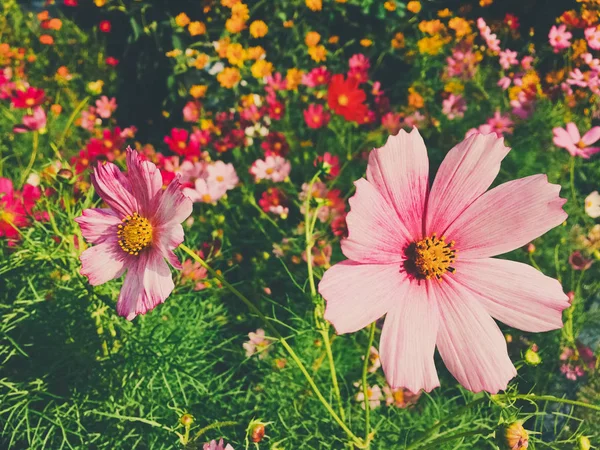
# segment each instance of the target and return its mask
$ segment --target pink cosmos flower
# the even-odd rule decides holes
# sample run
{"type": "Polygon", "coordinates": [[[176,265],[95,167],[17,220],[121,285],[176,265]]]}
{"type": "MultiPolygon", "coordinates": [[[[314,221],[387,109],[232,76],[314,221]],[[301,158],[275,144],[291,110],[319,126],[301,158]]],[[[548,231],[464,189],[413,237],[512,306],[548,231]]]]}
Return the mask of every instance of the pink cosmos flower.
{"type": "Polygon", "coordinates": [[[203,447],[203,450],[234,450],[234,448],[229,444],[225,445],[223,440],[222,437],[218,443],[215,439],[209,442],[210,443],[205,443],[203,447]]]}
{"type": "Polygon", "coordinates": [[[495,132],[499,137],[505,134],[512,134],[513,130],[513,121],[506,115],[501,115],[499,111],[494,112],[494,116],[487,120],[487,124],[490,128],[490,132],[495,132]]]}
{"type": "Polygon", "coordinates": [[[180,269],[181,265],[173,251],[185,239],[181,223],[192,213],[192,203],[182,192],[179,180],[174,179],[164,191],[160,172],[153,163],[141,160],[137,152],[127,148],[128,173],[124,174],[112,163],[100,164],[93,169],[92,182],[97,193],[110,208],[104,209],[87,209],[76,219],[86,240],[94,245],[83,252],[80,257],[82,264],[81,273],[86,276],[92,285],[96,286],[121,276],[127,271],[117,304],[117,313],[131,321],[137,314],[144,314],[166,300],[174,286],[171,273],[165,259],[174,267],[180,269]]]}
{"type": "Polygon", "coordinates": [[[588,44],[590,48],[596,50],[600,50],[600,29],[594,27],[590,27],[585,29],[584,34],[588,44]]]}
{"type": "Polygon", "coordinates": [[[308,127],[313,129],[317,129],[326,126],[329,122],[330,118],[330,114],[324,109],[322,105],[316,104],[310,104],[307,109],[303,111],[305,121],[308,127]]]}
{"type": "Polygon", "coordinates": [[[258,159],[252,165],[249,171],[255,177],[255,181],[257,182],[263,179],[267,179],[276,182],[283,182],[289,175],[291,168],[290,162],[278,155],[267,155],[264,160],[258,159]]]}
{"type": "MultiPolygon", "coordinates": [[[[371,346],[369,350],[369,361],[368,372],[371,373],[375,373],[381,366],[380,356],[378,350],[373,346],[371,346]]],[[[364,356],[362,358],[364,361],[364,356]]]]}
{"type": "Polygon", "coordinates": [[[557,53],[561,50],[570,47],[570,39],[572,38],[572,34],[566,30],[566,25],[563,24],[558,27],[554,25],[551,29],[548,36],[550,45],[553,47],[555,53],[557,53]]]}
{"type": "Polygon", "coordinates": [[[182,111],[183,115],[184,122],[197,122],[199,119],[200,111],[200,107],[199,102],[195,101],[189,101],[184,107],[182,111]]]}
{"type": "Polygon", "coordinates": [[[194,188],[184,188],[183,193],[194,202],[198,202],[215,204],[219,199],[225,195],[227,190],[224,183],[210,182],[203,178],[197,178],[194,183],[194,188]]]}
{"type": "Polygon", "coordinates": [[[222,185],[225,190],[231,190],[237,185],[239,181],[233,164],[229,163],[225,163],[219,160],[214,163],[215,164],[208,165],[206,169],[207,173],[207,182],[222,185]]]}
{"type": "MultiPolygon", "coordinates": [[[[377,385],[372,386],[367,386],[367,393],[366,397],[369,402],[370,409],[374,409],[380,406],[381,402],[384,398],[383,394],[380,387],[377,385]]],[[[356,397],[356,401],[360,402],[362,409],[365,409],[365,393],[364,395],[362,384],[355,383],[360,390],[356,397]]]]}
{"type": "Polygon", "coordinates": [[[459,95],[450,94],[448,98],[444,99],[442,103],[442,112],[447,116],[450,121],[456,118],[462,118],[467,108],[466,103],[463,97],[459,95]]]}
{"type": "Polygon", "coordinates": [[[504,90],[509,89],[507,88],[511,85],[512,79],[506,76],[500,79],[497,84],[500,87],[504,90]]]}
{"type": "Polygon", "coordinates": [[[320,85],[324,85],[328,84],[331,78],[331,74],[324,65],[317,68],[312,69],[309,73],[302,76],[302,84],[309,87],[315,87],[320,85]]]}
{"type": "Polygon", "coordinates": [[[109,100],[107,96],[103,96],[95,101],[96,107],[96,111],[100,117],[106,119],[110,118],[113,112],[117,109],[117,105],[116,100],[114,97],[109,100]]]}
{"type": "Polygon", "coordinates": [[[389,112],[381,117],[381,124],[384,129],[390,134],[397,134],[400,128],[401,118],[400,114],[392,112],[389,112]]]}
{"type": "Polygon", "coordinates": [[[501,162],[509,150],[496,135],[475,134],[449,151],[430,188],[427,150],[419,132],[415,129],[409,134],[403,131],[389,138],[385,146],[370,153],[366,179],[355,181],[356,193],[350,200],[351,210],[347,217],[349,237],[342,241],[342,252],[349,258],[326,271],[319,285],[319,292],[327,301],[325,316],[339,333],[355,332],[386,314],[379,349],[383,369],[391,389],[405,387],[414,393],[440,386],[433,359],[436,346],[450,372],[468,390],[496,392],[504,388],[517,373],[509,358],[505,339],[492,317],[518,329],[537,332],[561,328],[563,311],[569,304],[559,282],[522,263],[491,258],[521,247],[564,221],[568,215],[561,209],[565,201],[558,196],[560,186],[549,184],[545,175],[536,175],[505,183],[486,192],[499,172],[501,162]]]}
{"type": "Polygon", "coordinates": [[[511,66],[519,64],[519,61],[517,57],[517,52],[507,49],[505,51],[501,51],[499,55],[499,62],[502,68],[506,70],[510,68],[511,66]]]}
{"type": "Polygon", "coordinates": [[[587,87],[587,81],[585,76],[581,71],[579,68],[575,68],[574,70],[569,73],[569,77],[566,82],[570,85],[575,85],[581,87],[587,87]]]}
{"type": "Polygon", "coordinates": [[[565,148],[571,156],[578,156],[587,159],[594,154],[600,152],[600,147],[589,147],[600,139],[600,127],[596,126],[591,129],[581,137],[577,127],[572,121],[566,125],[566,129],[558,127],[553,129],[554,138],[553,139],[554,144],[558,147],[565,148]]]}
{"type": "Polygon", "coordinates": [[[38,107],[40,106],[34,108],[31,115],[24,115],[22,119],[22,124],[17,125],[12,129],[16,133],[24,133],[30,131],[34,131],[42,129],[46,127],[47,119],[46,115],[42,107],[38,107]]]}
{"type": "Polygon", "coordinates": [[[254,354],[258,354],[259,359],[263,359],[268,355],[270,341],[266,338],[264,329],[257,329],[256,332],[252,332],[248,333],[249,340],[243,344],[243,347],[246,352],[246,357],[250,357],[254,355],[254,354]]]}
{"type": "Polygon", "coordinates": [[[81,116],[81,127],[91,132],[97,125],[101,125],[102,121],[101,120],[96,113],[96,108],[92,107],[88,107],[90,108],[86,111],[82,111],[81,116]]]}
{"type": "Polygon", "coordinates": [[[404,388],[391,389],[387,384],[383,389],[383,392],[385,396],[387,406],[394,406],[400,408],[407,408],[413,405],[417,402],[421,395],[421,393],[414,394],[404,388]]]}

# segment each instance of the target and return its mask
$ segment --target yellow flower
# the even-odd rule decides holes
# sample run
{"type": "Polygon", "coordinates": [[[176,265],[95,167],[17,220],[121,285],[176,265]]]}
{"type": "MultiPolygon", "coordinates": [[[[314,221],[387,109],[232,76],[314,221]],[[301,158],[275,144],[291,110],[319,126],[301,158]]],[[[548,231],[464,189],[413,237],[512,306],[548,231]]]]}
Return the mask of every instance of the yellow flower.
{"type": "Polygon", "coordinates": [[[310,10],[315,11],[320,11],[322,8],[322,0],[304,0],[306,1],[306,5],[310,10]]]}
{"type": "Polygon", "coordinates": [[[302,79],[303,72],[300,70],[296,68],[292,68],[287,71],[286,77],[287,89],[290,90],[296,90],[302,79]]]}
{"type": "Polygon", "coordinates": [[[285,28],[292,28],[294,25],[294,21],[292,20],[287,20],[283,22],[284,29],[285,28]]]}
{"type": "Polygon", "coordinates": [[[221,86],[228,89],[232,88],[240,82],[241,76],[240,72],[237,68],[227,67],[221,72],[217,75],[217,79],[221,86]]]}
{"type": "Polygon", "coordinates": [[[263,59],[257,61],[252,65],[251,70],[253,77],[260,79],[264,77],[268,76],[272,73],[273,67],[272,63],[268,62],[263,59]]]}
{"type": "Polygon", "coordinates": [[[240,97],[241,103],[244,108],[247,108],[256,104],[255,99],[255,94],[247,94],[249,95],[244,95],[240,97]]]}
{"type": "Polygon", "coordinates": [[[454,30],[458,39],[459,39],[471,33],[471,28],[467,20],[459,17],[453,17],[448,23],[449,28],[454,30]]]}
{"type": "Polygon", "coordinates": [[[209,61],[209,57],[208,55],[203,53],[203,54],[198,55],[194,62],[194,66],[198,69],[204,69],[208,63],[209,61]]]}
{"type": "Polygon", "coordinates": [[[328,43],[333,44],[337,44],[339,41],[339,36],[335,35],[333,36],[332,36],[328,39],[328,43]]]}
{"type": "Polygon", "coordinates": [[[423,38],[417,42],[420,54],[424,54],[437,55],[441,50],[445,43],[443,39],[437,35],[436,36],[423,38]]]}
{"type": "Polygon", "coordinates": [[[206,26],[203,22],[197,21],[196,21],[189,23],[188,30],[191,36],[193,36],[202,35],[206,33],[206,26]]]}
{"type": "Polygon", "coordinates": [[[309,33],[308,31],[305,37],[305,43],[309,48],[312,47],[317,46],[320,41],[321,37],[319,33],[314,31],[310,31],[309,33]]]}
{"type": "Polygon", "coordinates": [[[102,7],[106,4],[106,0],[94,0],[95,5],[98,7],[102,7]]]}
{"type": "Polygon", "coordinates": [[[221,0],[221,5],[225,7],[231,8],[236,4],[241,2],[241,0],[221,0]]]}
{"type": "Polygon", "coordinates": [[[415,14],[419,13],[421,10],[421,5],[420,1],[418,1],[412,0],[414,1],[409,1],[407,5],[406,6],[407,10],[415,14]]]}
{"type": "Polygon", "coordinates": [[[445,27],[439,19],[428,21],[421,21],[418,26],[420,31],[428,34],[433,35],[437,34],[442,31],[445,27]]]}
{"type": "Polygon", "coordinates": [[[247,5],[243,3],[237,3],[231,8],[232,14],[232,18],[238,18],[244,21],[248,20],[250,16],[249,14],[249,10],[247,5]]]}
{"type": "Polygon", "coordinates": [[[360,40],[360,45],[364,47],[370,47],[373,43],[372,39],[364,38],[360,40]]]}
{"type": "Polygon", "coordinates": [[[308,52],[312,59],[316,62],[321,62],[326,60],[327,51],[323,45],[317,45],[319,46],[312,47],[308,49],[308,52]]]}
{"type": "Polygon", "coordinates": [[[479,4],[480,4],[481,7],[485,7],[490,6],[493,2],[493,0],[480,0],[479,4]]]}
{"type": "Polygon", "coordinates": [[[396,5],[395,2],[390,0],[391,1],[386,1],[384,4],[384,8],[388,11],[393,11],[396,9],[396,5]]]}
{"type": "Polygon", "coordinates": [[[418,93],[416,91],[413,87],[408,88],[409,93],[408,100],[409,106],[410,106],[416,109],[422,108],[424,105],[424,100],[422,96],[418,93]]]}
{"type": "Polygon", "coordinates": [[[244,62],[247,58],[245,49],[243,48],[241,44],[237,43],[231,43],[227,49],[226,56],[230,64],[235,66],[242,67],[244,62]]]}
{"type": "Polygon", "coordinates": [[[89,82],[87,86],[89,92],[96,95],[99,95],[102,91],[104,85],[104,81],[102,80],[96,80],[98,81],[89,82]]]}
{"type": "Polygon", "coordinates": [[[342,3],[341,4],[347,3],[348,0],[334,0],[338,3],[342,3]]]}
{"type": "Polygon", "coordinates": [[[183,53],[182,52],[180,49],[174,49],[166,53],[166,56],[170,58],[174,58],[179,56],[183,53]]]}
{"type": "Polygon", "coordinates": [[[256,47],[251,47],[247,49],[247,58],[251,60],[257,60],[263,57],[266,53],[266,52],[264,48],[260,46],[254,46],[256,47]]]}
{"type": "Polygon", "coordinates": [[[235,34],[240,32],[244,29],[246,24],[244,20],[241,19],[236,17],[233,17],[228,19],[227,18],[225,26],[228,32],[235,34]]]}
{"type": "Polygon", "coordinates": [[[462,93],[464,90],[464,86],[461,82],[457,81],[449,81],[444,87],[444,91],[447,92],[457,94],[462,93]]]}
{"type": "Polygon", "coordinates": [[[216,43],[215,49],[217,52],[220,58],[225,58],[227,54],[227,49],[230,43],[230,38],[226,37],[221,39],[216,43]]]}
{"type": "Polygon", "coordinates": [[[573,52],[571,56],[571,60],[576,60],[583,54],[587,52],[587,43],[585,39],[578,39],[573,42],[572,46],[573,52]]]}
{"type": "Polygon", "coordinates": [[[405,44],[405,38],[403,33],[401,32],[397,32],[391,42],[392,48],[396,49],[403,48],[404,48],[405,44]]]}
{"type": "Polygon", "coordinates": [[[205,85],[192,85],[189,91],[190,95],[196,99],[201,98],[205,96],[207,90],[207,86],[205,85]]]}
{"type": "Polygon", "coordinates": [[[251,23],[249,29],[251,35],[255,38],[259,38],[263,37],[267,34],[268,30],[268,26],[267,25],[264,21],[260,20],[256,20],[251,23]]]}
{"type": "Polygon", "coordinates": [[[525,430],[520,422],[515,422],[507,427],[505,431],[505,440],[508,447],[513,450],[524,450],[528,448],[528,432],[525,430]]]}
{"type": "Polygon", "coordinates": [[[182,12],[183,13],[178,14],[175,19],[175,23],[180,27],[184,27],[188,25],[190,23],[190,19],[186,14],[182,12]]]}
{"type": "Polygon", "coordinates": [[[438,17],[442,18],[446,18],[452,16],[452,12],[447,8],[440,10],[437,12],[438,17]]]}

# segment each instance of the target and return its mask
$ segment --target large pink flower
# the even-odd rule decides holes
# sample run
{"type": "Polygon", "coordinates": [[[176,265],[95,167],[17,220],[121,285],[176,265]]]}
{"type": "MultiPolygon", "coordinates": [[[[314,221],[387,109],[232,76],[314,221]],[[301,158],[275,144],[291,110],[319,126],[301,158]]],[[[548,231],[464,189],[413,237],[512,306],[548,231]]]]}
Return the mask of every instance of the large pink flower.
{"type": "Polygon", "coordinates": [[[163,190],[163,180],[160,172],[153,163],[141,160],[137,152],[127,148],[128,173],[124,174],[112,163],[100,164],[94,170],[92,181],[97,193],[110,208],[104,209],[87,209],[76,219],[86,240],[95,245],[82,253],[80,257],[82,264],[81,272],[95,286],[119,277],[127,271],[117,304],[117,312],[129,320],[151,310],[169,296],[174,286],[171,273],[165,259],[174,267],[180,269],[181,265],[173,250],[183,242],[184,234],[181,224],[192,212],[192,201],[183,194],[179,180],[175,179],[163,190]]]}
{"type": "Polygon", "coordinates": [[[548,183],[545,175],[535,175],[506,183],[487,191],[499,172],[501,162],[509,151],[495,135],[475,134],[449,151],[430,189],[427,149],[415,128],[410,134],[403,131],[389,138],[385,146],[371,152],[367,169],[367,178],[356,181],[356,193],[350,200],[351,210],[347,217],[349,236],[342,243],[342,251],[349,259],[335,265],[324,274],[318,290],[327,302],[325,316],[340,333],[355,332],[386,314],[379,349],[383,368],[390,388],[406,387],[414,393],[440,386],[433,359],[436,346],[450,372],[469,390],[495,392],[505,388],[516,371],[508,356],[505,338],[492,317],[514,327],[534,333],[562,327],[562,310],[570,306],[559,282],[522,263],[490,258],[521,247],[564,221],[568,215],[561,209],[565,201],[559,197],[560,186],[548,183]]]}

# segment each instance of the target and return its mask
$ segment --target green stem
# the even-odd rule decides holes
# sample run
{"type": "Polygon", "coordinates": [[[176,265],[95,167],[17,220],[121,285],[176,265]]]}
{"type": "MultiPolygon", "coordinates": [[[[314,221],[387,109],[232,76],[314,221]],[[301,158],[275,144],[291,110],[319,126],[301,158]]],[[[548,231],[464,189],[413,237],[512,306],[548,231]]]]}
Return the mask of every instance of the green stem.
{"type": "Polygon", "coordinates": [[[304,210],[305,208],[305,222],[304,220],[306,247],[306,255],[308,274],[311,296],[313,300],[317,293],[314,278],[312,263],[312,249],[313,243],[312,230],[310,228],[310,201],[312,197],[312,189],[315,182],[318,178],[318,172],[312,178],[309,184],[305,201],[304,210]]]}
{"type": "Polygon", "coordinates": [[[373,344],[376,327],[376,322],[374,322],[370,325],[369,332],[369,338],[367,348],[365,355],[364,360],[362,375],[362,387],[365,400],[365,441],[368,442],[370,441],[369,435],[370,433],[370,405],[368,400],[367,391],[368,393],[367,384],[367,380],[368,368],[370,360],[370,350],[373,344]]]}
{"type": "Polygon", "coordinates": [[[179,247],[193,259],[206,269],[212,276],[218,280],[233,294],[245,304],[254,313],[263,321],[265,325],[279,341],[299,368],[319,400],[342,429],[358,448],[365,448],[364,442],[351,431],[335,412],[323,395],[308,371],[295,352],[276,328],[272,325],[267,317],[247,298],[228,282],[192,250],[182,243],[179,247]]]}
{"type": "Polygon", "coordinates": [[[600,411],[600,405],[595,405],[575,400],[566,399],[548,395],[523,394],[519,395],[501,394],[496,394],[491,396],[493,400],[494,399],[515,400],[526,400],[534,402],[537,401],[546,401],[566,404],[583,407],[597,411],[600,411]]]}
{"type": "Polygon", "coordinates": [[[428,444],[424,446],[418,446],[414,448],[419,448],[423,450],[434,449],[439,448],[441,444],[455,440],[461,438],[472,436],[481,435],[490,431],[487,429],[479,429],[479,430],[460,432],[462,433],[457,433],[453,435],[443,437],[428,444]]]}
{"type": "Polygon", "coordinates": [[[208,431],[212,429],[224,427],[229,426],[235,426],[239,424],[238,422],[232,421],[224,421],[222,422],[216,422],[201,429],[196,433],[192,439],[192,441],[195,441],[208,431]]]}
{"type": "Polygon", "coordinates": [[[72,113],[69,118],[66,126],[57,142],[57,148],[56,152],[60,154],[60,149],[64,143],[68,132],[77,116],[83,109],[88,103],[89,97],[85,97],[78,105],[72,113]]]}
{"type": "Polygon", "coordinates": [[[341,396],[341,394],[338,382],[336,370],[331,347],[331,342],[328,328],[320,331],[321,332],[326,350],[326,352],[330,369],[330,373],[335,396],[337,401],[340,415],[340,417],[345,423],[345,413],[341,396]]]}
{"type": "Polygon", "coordinates": [[[577,204],[577,196],[575,186],[575,164],[576,160],[575,156],[571,156],[570,167],[570,182],[571,192],[572,198],[574,203],[577,204]]]}
{"type": "Polygon", "coordinates": [[[39,133],[36,131],[34,131],[33,134],[32,153],[28,165],[24,171],[22,177],[21,181],[21,185],[25,184],[25,183],[37,157],[38,148],[39,140],[39,133]]]}

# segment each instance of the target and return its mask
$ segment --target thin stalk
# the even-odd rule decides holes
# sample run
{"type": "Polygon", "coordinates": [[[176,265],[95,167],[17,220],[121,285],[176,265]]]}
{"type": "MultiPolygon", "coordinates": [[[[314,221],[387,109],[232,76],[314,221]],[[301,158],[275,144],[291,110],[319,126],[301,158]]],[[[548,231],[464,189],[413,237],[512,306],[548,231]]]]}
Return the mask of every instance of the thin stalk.
{"type": "Polygon", "coordinates": [[[245,304],[254,313],[263,321],[265,325],[279,341],[299,368],[319,400],[337,423],[358,448],[365,448],[364,442],[352,432],[335,412],[332,407],[322,394],[315,382],[302,362],[283,336],[279,332],[271,323],[267,317],[246,297],[220,275],[192,250],[182,243],[179,247],[193,259],[206,269],[211,275],[217,279],[233,294],[245,304]]]}
{"type": "Polygon", "coordinates": [[[229,426],[234,426],[239,425],[239,423],[234,421],[225,421],[221,422],[216,422],[205,427],[201,429],[196,433],[192,439],[192,441],[195,441],[208,431],[212,429],[224,427],[229,426]]]}
{"type": "Polygon", "coordinates": [[[309,226],[310,222],[310,200],[312,197],[312,189],[315,182],[318,178],[318,172],[312,178],[309,184],[307,192],[307,196],[304,207],[305,211],[305,224],[306,256],[310,289],[312,300],[317,294],[314,278],[312,263],[312,250],[313,242],[312,231],[309,226]]]}
{"type": "Polygon", "coordinates": [[[571,156],[570,167],[570,181],[571,193],[573,201],[576,205],[578,203],[577,198],[577,196],[575,186],[575,164],[576,160],[575,156],[571,156]]]}
{"type": "Polygon", "coordinates": [[[329,330],[324,328],[321,332],[325,347],[329,365],[331,378],[334,391],[338,405],[340,417],[345,422],[345,413],[342,400],[339,386],[337,376],[331,345],[331,341],[329,335],[329,330]]]}
{"type": "Polygon", "coordinates": [[[591,409],[596,411],[600,411],[600,405],[595,405],[575,400],[566,399],[548,395],[522,394],[518,395],[502,394],[496,394],[491,396],[493,399],[497,399],[501,398],[505,400],[510,400],[512,399],[517,400],[540,401],[546,401],[567,404],[586,408],[591,409]]]}
{"type": "Polygon", "coordinates": [[[22,186],[25,183],[30,172],[34,164],[37,157],[38,148],[39,144],[39,135],[38,131],[34,131],[33,134],[32,153],[28,165],[24,171],[22,176],[21,183],[22,186]]]}
{"type": "Polygon", "coordinates": [[[69,118],[66,126],[57,142],[57,148],[56,152],[60,155],[60,148],[64,143],[68,132],[77,116],[83,109],[88,104],[89,96],[83,99],[78,105],[72,113],[69,118]]]}
{"type": "Polygon", "coordinates": [[[467,431],[448,436],[443,437],[439,439],[429,443],[424,446],[420,445],[414,448],[419,448],[423,450],[434,449],[439,448],[441,444],[455,440],[461,438],[472,436],[480,435],[486,432],[490,431],[487,429],[479,429],[481,430],[467,431]]]}
{"type": "Polygon", "coordinates": [[[364,361],[362,375],[362,386],[365,402],[365,441],[368,442],[370,441],[369,435],[370,433],[370,406],[367,394],[367,380],[368,368],[370,360],[370,350],[373,343],[375,332],[376,326],[376,322],[374,322],[370,325],[369,332],[369,339],[366,352],[364,357],[364,361]]]}

